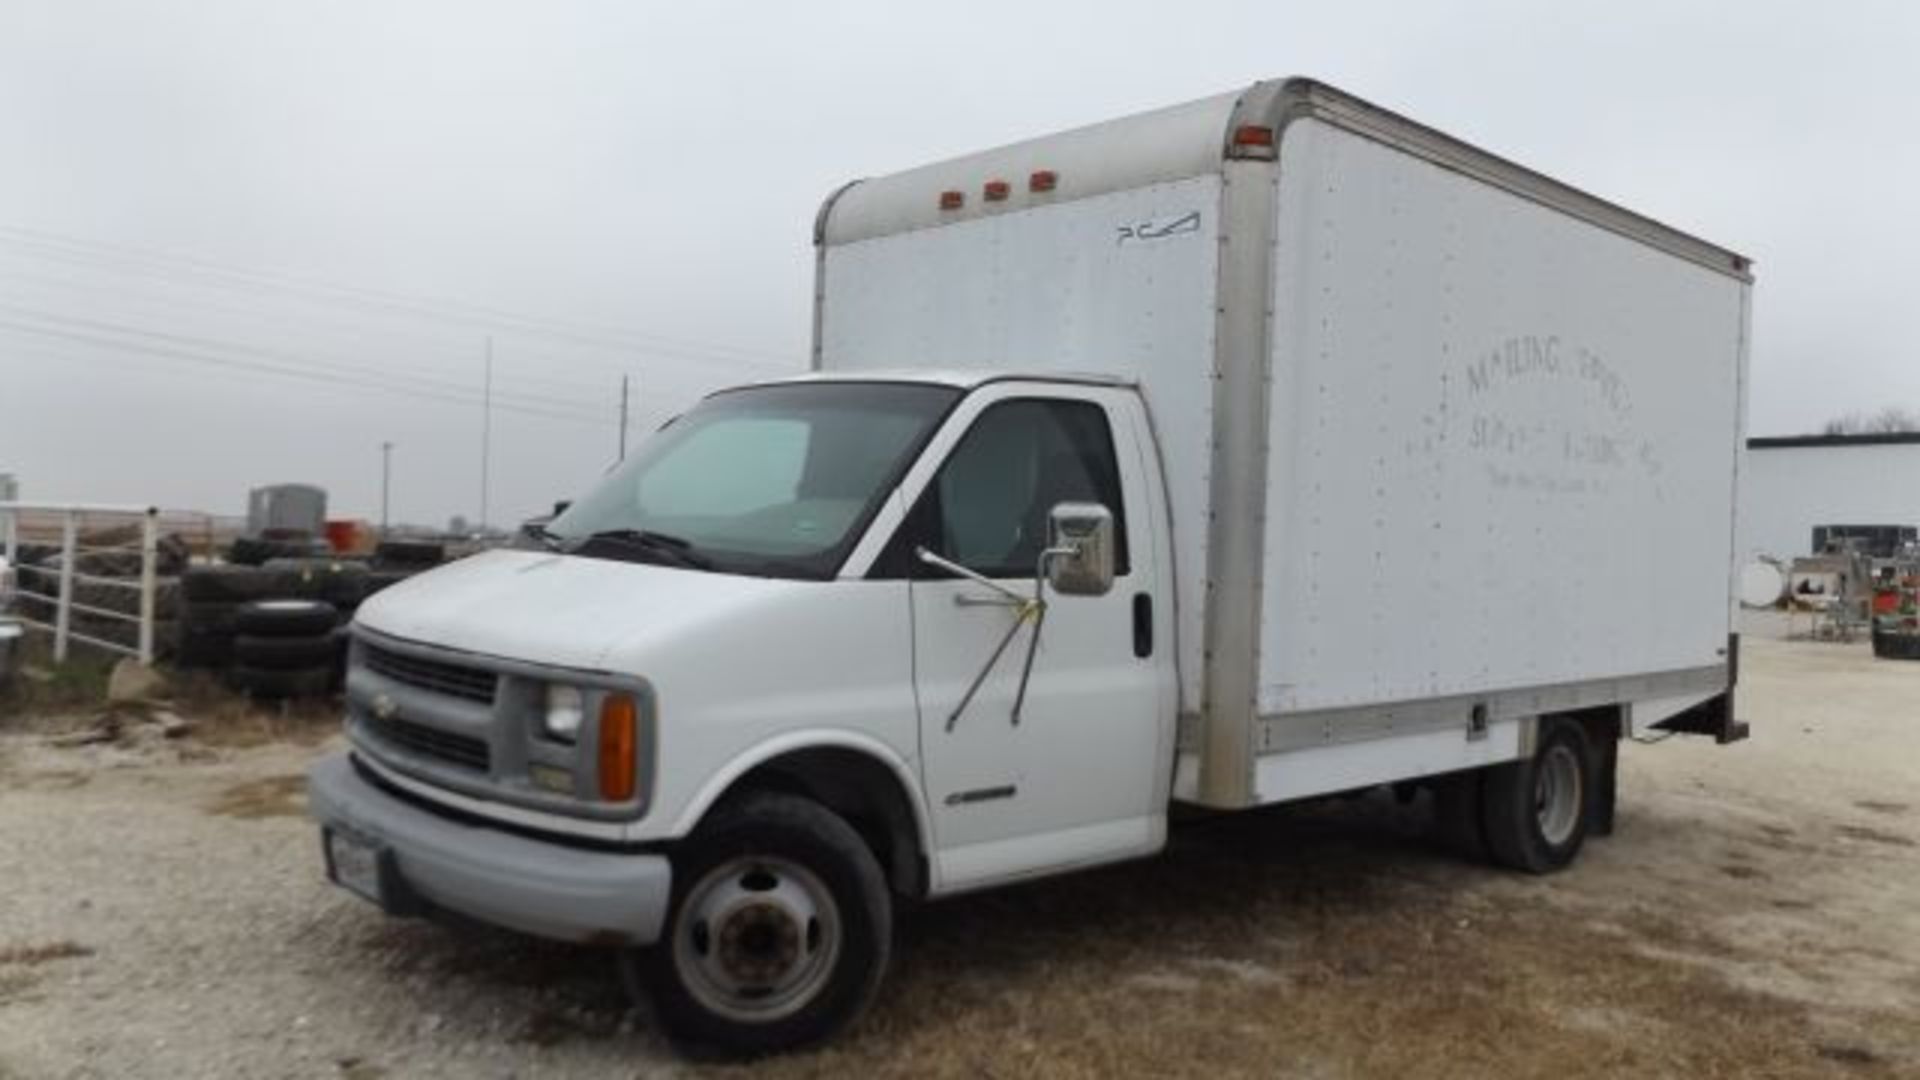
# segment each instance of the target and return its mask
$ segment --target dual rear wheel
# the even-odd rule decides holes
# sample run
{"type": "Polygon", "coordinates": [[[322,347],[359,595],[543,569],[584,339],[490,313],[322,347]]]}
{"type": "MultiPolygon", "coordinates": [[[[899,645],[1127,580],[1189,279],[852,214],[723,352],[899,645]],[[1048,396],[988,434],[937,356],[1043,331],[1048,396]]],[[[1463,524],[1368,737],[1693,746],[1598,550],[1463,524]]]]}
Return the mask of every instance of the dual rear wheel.
{"type": "Polygon", "coordinates": [[[1607,831],[1611,822],[1612,747],[1596,746],[1587,726],[1569,717],[1541,717],[1533,756],[1501,765],[1445,777],[1434,785],[1436,824],[1441,836],[1465,854],[1487,857],[1500,866],[1533,873],[1547,873],[1565,867],[1577,857],[1591,831],[1607,831]]]}

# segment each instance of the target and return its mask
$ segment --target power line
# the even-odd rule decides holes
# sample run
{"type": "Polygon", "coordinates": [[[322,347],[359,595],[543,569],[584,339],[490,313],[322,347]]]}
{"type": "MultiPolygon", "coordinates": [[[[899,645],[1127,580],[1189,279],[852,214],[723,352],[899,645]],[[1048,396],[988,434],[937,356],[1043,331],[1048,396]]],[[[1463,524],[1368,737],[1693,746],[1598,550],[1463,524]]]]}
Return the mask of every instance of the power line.
{"type": "MultiPolygon", "coordinates": [[[[121,306],[157,304],[198,313],[211,312],[256,321],[271,321],[284,330],[289,318],[318,326],[322,333],[341,335],[363,342],[375,342],[385,349],[404,349],[410,359],[422,356],[422,341],[434,345],[433,358],[470,365],[470,357],[457,357],[448,347],[443,331],[391,334],[371,333],[365,321],[334,322],[347,316],[309,311],[294,316],[260,307],[244,307],[214,303],[202,298],[164,295],[149,291],[129,295],[126,290],[79,282],[68,278],[0,270],[0,278],[45,287],[112,297],[121,306]]],[[[516,383],[596,395],[603,393],[607,384],[605,379],[581,377],[561,378],[508,371],[497,373],[496,378],[516,383]]],[[[623,369],[629,365],[612,362],[596,362],[591,366],[623,369]]],[[[452,374],[446,367],[435,365],[437,370],[452,374]]],[[[176,288],[192,286],[162,282],[176,288]]],[[[543,359],[553,360],[551,354],[543,354],[543,359]]],[[[555,361],[565,367],[566,361],[555,361]]]]}
{"type": "MultiPolygon", "coordinates": [[[[259,358],[281,367],[291,366],[366,380],[369,384],[387,387],[408,387],[425,391],[472,395],[471,385],[407,374],[394,374],[382,369],[315,359],[297,354],[196,336],[176,334],[101,320],[66,316],[0,303],[0,312],[66,327],[158,342],[164,345],[239,354],[259,358]]],[[[533,407],[577,411],[582,418],[599,419],[594,404],[578,399],[516,392],[499,395],[533,407]]]]}
{"type": "MultiPolygon", "coordinates": [[[[136,353],[160,358],[221,367],[267,377],[290,378],[338,387],[375,389],[420,399],[471,407],[481,402],[477,396],[457,396],[369,379],[192,352],[187,350],[142,344],[100,335],[0,320],[0,329],[19,334],[76,342],[109,350],[109,355],[136,353]]],[[[610,417],[572,414],[514,404],[495,403],[494,408],[502,411],[576,423],[611,425],[616,422],[610,417]]]]}
{"type": "Polygon", "coordinates": [[[799,359],[735,346],[650,334],[626,328],[565,321],[456,300],[419,297],[244,268],[215,261],[90,240],[39,229],[0,225],[0,243],[54,260],[115,264],[136,273],[169,273],[236,288],[294,293],[331,302],[391,311],[424,318],[509,329],[521,333],[543,335],[606,348],[625,349],[656,354],[673,349],[662,359],[685,360],[681,353],[712,360],[766,367],[797,368],[799,359]]]}

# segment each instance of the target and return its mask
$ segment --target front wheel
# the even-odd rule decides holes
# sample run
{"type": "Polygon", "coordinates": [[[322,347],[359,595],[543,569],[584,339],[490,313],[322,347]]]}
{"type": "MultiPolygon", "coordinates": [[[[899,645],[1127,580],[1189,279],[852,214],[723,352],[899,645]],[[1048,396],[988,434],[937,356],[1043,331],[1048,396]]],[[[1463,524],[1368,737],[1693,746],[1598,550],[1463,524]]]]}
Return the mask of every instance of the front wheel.
{"type": "Polygon", "coordinates": [[[885,971],[891,944],[891,906],[880,866],[857,832],[846,821],[812,800],[778,793],[755,793],[718,810],[674,860],[674,895],[663,939],[649,949],[624,955],[623,962],[641,979],[670,1035],[681,1040],[745,1056],[782,1051],[824,1040],[856,1019],[871,1001],[885,971]]]}

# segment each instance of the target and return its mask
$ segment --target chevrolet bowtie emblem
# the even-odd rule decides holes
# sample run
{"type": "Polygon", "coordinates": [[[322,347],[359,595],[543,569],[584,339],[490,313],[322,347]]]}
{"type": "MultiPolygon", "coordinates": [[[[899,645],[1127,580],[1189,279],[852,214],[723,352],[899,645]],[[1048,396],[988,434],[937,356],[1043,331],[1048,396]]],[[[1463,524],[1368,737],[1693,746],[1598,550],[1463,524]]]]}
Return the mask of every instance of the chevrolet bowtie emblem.
{"type": "Polygon", "coordinates": [[[375,696],[371,703],[371,712],[377,718],[383,720],[393,719],[398,710],[398,704],[388,695],[383,693],[375,696]]]}

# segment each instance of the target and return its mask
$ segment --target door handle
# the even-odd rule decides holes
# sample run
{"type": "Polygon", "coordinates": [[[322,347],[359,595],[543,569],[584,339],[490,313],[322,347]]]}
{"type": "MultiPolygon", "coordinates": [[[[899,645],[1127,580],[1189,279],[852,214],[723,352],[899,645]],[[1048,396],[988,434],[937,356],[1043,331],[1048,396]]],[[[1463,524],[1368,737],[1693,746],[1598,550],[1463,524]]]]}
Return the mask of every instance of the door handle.
{"type": "Polygon", "coordinates": [[[1134,595],[1132,604],[1133,632],[1133,649],[1135,657],[1144,659],[1150,657],[1153,651],[1153,619],[1152,600],[1150,594],[1142,592],[1134,595]]]}
{"type": "Polygon", "coordinates": [[[954,605],[963,607],[990,606],[1016,608],[1024,606],[1027,601],[1020,598],[995,594],[976,594],[956,593],[953,598],[954,605]]]}

